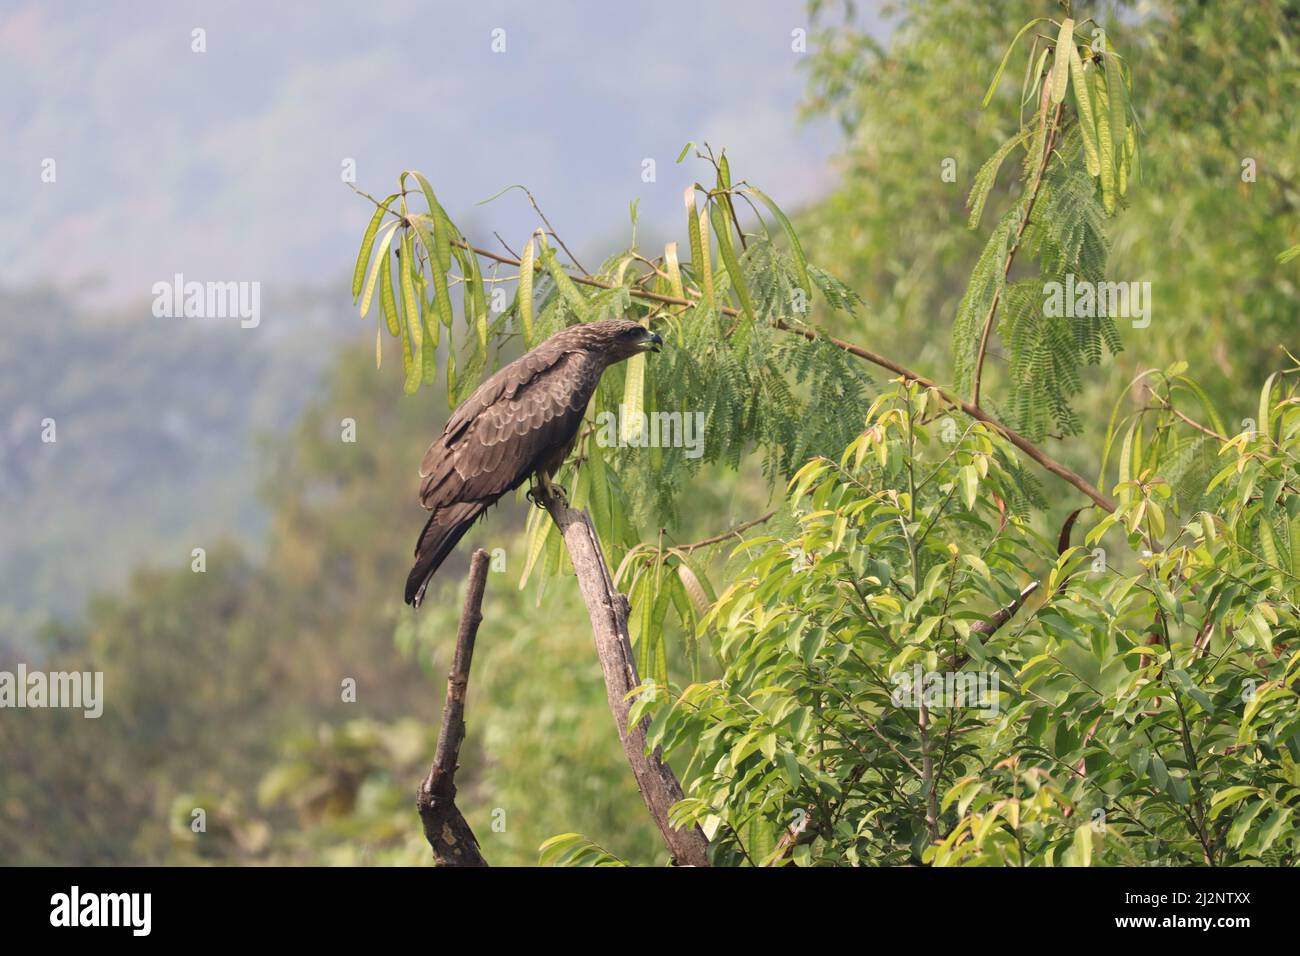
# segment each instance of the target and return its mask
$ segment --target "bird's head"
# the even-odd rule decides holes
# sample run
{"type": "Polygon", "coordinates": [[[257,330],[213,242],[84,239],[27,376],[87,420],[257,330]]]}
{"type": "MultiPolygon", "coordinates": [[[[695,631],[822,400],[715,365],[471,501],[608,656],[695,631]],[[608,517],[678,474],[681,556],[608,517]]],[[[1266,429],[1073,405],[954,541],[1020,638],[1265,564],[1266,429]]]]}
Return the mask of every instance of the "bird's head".
{"type": "Polygon", "coordinates": [[[591,349],[603,351],[610,359],[610,363],[621,361],[643,352],[659,352],[663,344],[662,337],[637,322],[624,319],[610,319],[581,326],[589,339],[591,349]]]}

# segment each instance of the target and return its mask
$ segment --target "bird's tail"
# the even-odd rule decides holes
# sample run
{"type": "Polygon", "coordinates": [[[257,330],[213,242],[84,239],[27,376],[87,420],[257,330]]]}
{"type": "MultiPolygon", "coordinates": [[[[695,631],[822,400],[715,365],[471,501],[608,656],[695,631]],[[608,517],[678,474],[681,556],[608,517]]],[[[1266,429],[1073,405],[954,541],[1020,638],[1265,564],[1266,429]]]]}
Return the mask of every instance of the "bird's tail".
{"type": "Polygon", "coordinates": [[[407,604],[417,607],[421,604],[430,579],[466,532],[485,510],[485,505],[477,502],[462,502],[438,509],[431,515],[420,536],[415,551],[415,562],[406,582],[405,599],[407,604]]]}

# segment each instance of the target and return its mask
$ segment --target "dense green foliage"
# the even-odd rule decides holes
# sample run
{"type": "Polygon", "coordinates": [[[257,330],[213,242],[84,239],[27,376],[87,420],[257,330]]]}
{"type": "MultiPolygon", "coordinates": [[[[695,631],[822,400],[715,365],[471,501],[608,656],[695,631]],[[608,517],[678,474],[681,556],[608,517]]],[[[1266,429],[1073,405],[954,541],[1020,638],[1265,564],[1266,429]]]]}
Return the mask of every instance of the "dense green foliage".
{"type": "MultiPolygon", "coordinates": [[[[657,718],[653,741],[689,756],[689,799],[680,812],[714,832],[719,858],[763,864],[783,858],[786,828],[804,825],[810,838],[792,854],[799,863],[1053,864],[1294,862],[1300,833],[1294,817],[1300,793],[1300,713],[1297,709],[1300,543],[1300,406],[1294,386],[1264,398],[1271,426],[1224,447],[1214,510],[1193,512],[1158,475],[1177,445],[1160,441],[1129,459],[1120,511],[1094,527],[1086,545],[1042,541],[1008,506],[1017,482],[1004,465],[1010,451],[976,423],[944,442],[950,409],[914,388],[879,400],[865,431],[839,460],[814,459],[792,484],[791,503],[801,511],[799,535],[756,538],[739,547],[746,566],[704,619],[725,669],[721,679],[687,686],[657,718]],[[990,697],[956,706],[950,690],[931,705],[899,706],[899,681],[918,664],[926,674],[999,679],[990,697]],[[1017,605],[1026,580],[1036,583],[1025,610],[995,629],[987,626],[993,609],[1017,605]],[[1128,573],[1114,566],[1130,553],[1139,559],[1128,573]]],[[[1146,424],[1167,435],[1175,419],[1157,412],[1146,424]]]]}
{"type": "MultiPolygon", "coordinates": [[[[1083,380],[1081,439],[1052,445],[1062,459],[1094,476],[1110,410],[1123,385],[1145,368],[1186,360],[1211,397],[1235,422],[1252,414],[1258,389],[1279,361],[1278,342],[1294,342],[1295,267],[1275,257],[1298,242],[1296,212],[1300,205],[1300,127],[1293,121],[1300,53],[1294,41],[1300,10],[1289,0],[1233,5],[1160,0],[1135,13],[1129,5],[1075,3],[1076,18],[1098,17],[1128,68],[1140,151],[1140,178],[1119,201],[1123,212],[1109,221],[1112,279],[1151,281],[1156,301],[1150,328],[1121,328],[1124,351],[1083,380]],[[1247,158],[1256,166],[1253,182],[1242,179],[1247,158]]],[[[993,4],[962,0],[897,3],[894,31],[887,45],[842,20],[840,3],[818,3],[810,110],[835,116],[845,129],[844,181],[830,198],[797,218],[807,255],[860,292],[870,308],[852,320],[824,315],[828,327],[862,342],[888,343],[888,354],[942,379],[949,378],[950,327],[994,218],[1017,188],[1019,166],[1005,161],[987,202],[982,230],[969,230],[966,202],[978,170],[1020,126],[1022,81],[1035,35],[1053,36],[1043,23],[1022,37],[988,108],[980,106],[991,79],[1018,28],[1036,16],[1061,16],[1058,4],[1030,0],[993,4]],[[956,160],[955,182],[938,175],[946,158],[956,160]]],[[[1080,31],[1080,41],[1093,41],[1091,24],[1080,31]]]]}

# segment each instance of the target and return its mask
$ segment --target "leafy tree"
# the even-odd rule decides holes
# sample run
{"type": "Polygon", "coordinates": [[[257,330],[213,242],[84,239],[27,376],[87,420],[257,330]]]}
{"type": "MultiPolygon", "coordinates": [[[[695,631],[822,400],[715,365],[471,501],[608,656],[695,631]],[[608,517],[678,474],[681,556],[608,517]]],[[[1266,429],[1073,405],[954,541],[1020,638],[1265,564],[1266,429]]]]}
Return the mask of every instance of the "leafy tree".
{"type": "MultiPolygon", "coordinates": [[[[1117,16],[1103,16],[1112,5],[1075,3],[1081,19],[1095,10],[1130,73],[1144,184],[1123,195],[1124,213],[1108,221],[1112,261],[1108,278],[1151,281],[1154,301],[1149,328],[1121,330],[1125,351],[1082,378],[1083,392],[1074,403],[1086,441],[1047,442],[1066,462],[1095,475],[1108,412],[1123,385],[1144,369],[1187,360],[1210,397],[1235,423],[1253,415],[1257,391],[1278,360],[1276,343],[1288,340],[1295,293],[1295,269],[1275,257],[1300,239],[1295,229],[1300,131],[1282,104],[1295,101],[1285,84],[1300,66],[1295,45],[1296,4],[1271,0],[1242,7],[1162,0],[1147,4],[1120,4],[1117,16]]],[[[946,316],[953,316],[986,237],[979,231],[962,229],[970,183],[988,155],[1016,131],[1023,73],[1034,38],[1049,33],[1040,25],[1024,36],[988,108],[980,108],[992,67],[999,62],[1017,25],[1058,8],[1032,0],[994,5],[963,0],[895,4],[890,40],[884,45],[841,15],[841,4],[816,3],[809,112],[837,117],[847,133],[842,182],[828,199],[795,218],[809,256],[860,292],[871,307],[849,325],[829,314],[826,325],[864,342],[888,342],[891,356],[949,377],[946,316]],[[940,176],[946,158],[956,161],[955,178],[940,176]]],[[[990,192],[986,217],[1002,209],[1016,181],[1014,164],[1006,161],[990,192]]],[[[999,348],[989,358],[996,368],[1002,361],[999,348]]],[[[1091,23],[1079,35],[1091,42],[1091,23]]]]}
{"type": "MultiPolygon", "coordinates": [[[[1295,704],[1299,519],[1295,465],[1300,422],[1293,366],[1264,380],[1254,421],[1239,433],[1224,427],[1213,399],[1174,362],[1136,376],[1108,419],[1096,485],[1043,450],[1045,438],[1083,433],[1084,368],[1111,362],[1124,343],[1116,302],[1064,315],[1051,304],[1062,286],[1101,290],[1115,266],[1115,226],[1142,185],[1145,153],[1133,64],[1096,18],[1073,14],[1034,17],[1013,37],[983,100],[1003,107],[1008,63],[1021,61],[1017,120],[972,182],[968,225],[986,233],[951,323],[951,388],[882,353],[826,333],[853,329],[863,300],[808,259],[796,227],[766,194],[733,175],[726,155],[696,148],[712,183],[687,190],[685,239],[649,254],[631,246],[592,273],[560,264],[563,240],[541,228],[514,255],[473,245],[449,219],[425,177],[404,171],[397,191],[376,205],[357,262],[352,290],[365,316],[378,295],[377,361],[386,332],[399,342],[406,392],[444,377],[450,405],[464,398],[487,369],[566,324],[621,314],[654,324],[673,346],[658,363],[635,360],[605,376],[563,479],[592,515],[631,598],[639,669],[646,682],[632,715],[653,714],[651,741],[684,765],[687,796],[675,809],[676,822],[703,826],[716,863],[1072,864],[1293,862],[1300,740],[1295,704]],[[694,479],[756,459],[779,501],[776,512],[690,545],[670,545],[650,529],[673,522],[676,501],[694,479]],[[699,459],[641,442],[640,422],[611,434],[602,423],[617,411],[702,412],[707,436],[699,459]],[[1063,526],[1053,529],[1031,462],[1078,499],[1063,526]],[[720,574],[703,556],[750,531],[720,574]],[[1015,191],[1004,201],[996,187],[1004,165],[1014,169],[1015,191]],[[514,300],[491,310],[488,292],[514,284],[514,300]],[[897,377],[882,387],[866,378],[868,363],[897,377]]],[[[524,575],[548,583],[566,567],[559,540],[543,516],[532,517],[524,575]]],[[[616,850],[569,833],[545,844],[547,863],[619,863],[616,850]]],[[[967,24],[945,22],[936,41],[915,27],[903,43],[950,45],[967,24]]]]}
{"type": "MultiPolygon", "coordinates": [[[[688,753],[691,796],[680,812],[713,830],[718,855],[728,861],[826,863],[1042,864],[1292,862],[1296,848],[1295,804],[1300,730],[1295,704],[1298,556],[1287,549],[1300,538],[1300,509],[1284,486],[1295,486],[1300,419],[1294,386],[1266,397],[1272,430],[1224,441],[1215,507],[1198,513],[1182,507],[1160,474],[1168,456],[1154,444],[1124,466],[1120,506],[1088,534],[1088,548],[1044,540],[1012,507],[1018,480],[1005,466],[1015,451],[975,422],[944,442],[953,410],[932,392],[910,384],[878,399],[863,434],[837,459],[813,459],[792,482],[790,500],[801,511],[799,535],[750,538],[740,549],[746,564],[703,621],[725,666],[721,679],[690,685],[657,716],[654,743],[688,753]],[[1143,556],[1130,572],[1113,566],[1125,550],[1143,556]],[[970,693],[964,706],[953,707],[953,682],[970,693]]],[[[1178,419],[1165,411],[1147,416],[1149,427],[1168,436],[1178,419]]]]}

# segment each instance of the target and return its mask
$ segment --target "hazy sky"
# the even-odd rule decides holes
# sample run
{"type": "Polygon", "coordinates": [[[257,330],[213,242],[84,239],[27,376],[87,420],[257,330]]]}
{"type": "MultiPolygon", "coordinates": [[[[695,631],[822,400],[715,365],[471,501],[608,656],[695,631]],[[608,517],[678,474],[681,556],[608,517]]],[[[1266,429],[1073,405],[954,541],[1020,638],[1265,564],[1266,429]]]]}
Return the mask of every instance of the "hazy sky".
{"type": "Polygon", "coordinates": [[[452,216],[473,239],[489,242],[495,228],[516,248],[530,227],[530,210],[519,192],[477,210],[474,204],[513,182],[528,184],[560,233],[578,248],[596,248],[626,226],[628,201],[640,198],[643,229],[679,229],[682,188],[705,173],[701,165],[673,163],[687,139],[727,146],[734,170],[791,208],[830,189],[837,136],[829,123],[795,123],[807,76],[791,46],[791,31],[808,25],[802,0],[631,4],[540,2],[153,3],[19,2],[0,1],[0,221],[0,284],[102,280],[100,302],[147,301],[151,284],[182,271],[188,280],[257,280],[271,289],[347,275],[369,208],[339,180],[344,159],[355,159],[359,186],[384,196],[407,165],[426,172],[452,216]],[[658,181],[642,183],[642,163],[654,158],[658,181]],[[205,30],[206,53],[192,52],[194,28],[205,30]],[[45,159],[55,160],[56,182],[41,182],[45,159]],[[493,30],[504,30],[505,52],[493,52],[493,30]]]}

